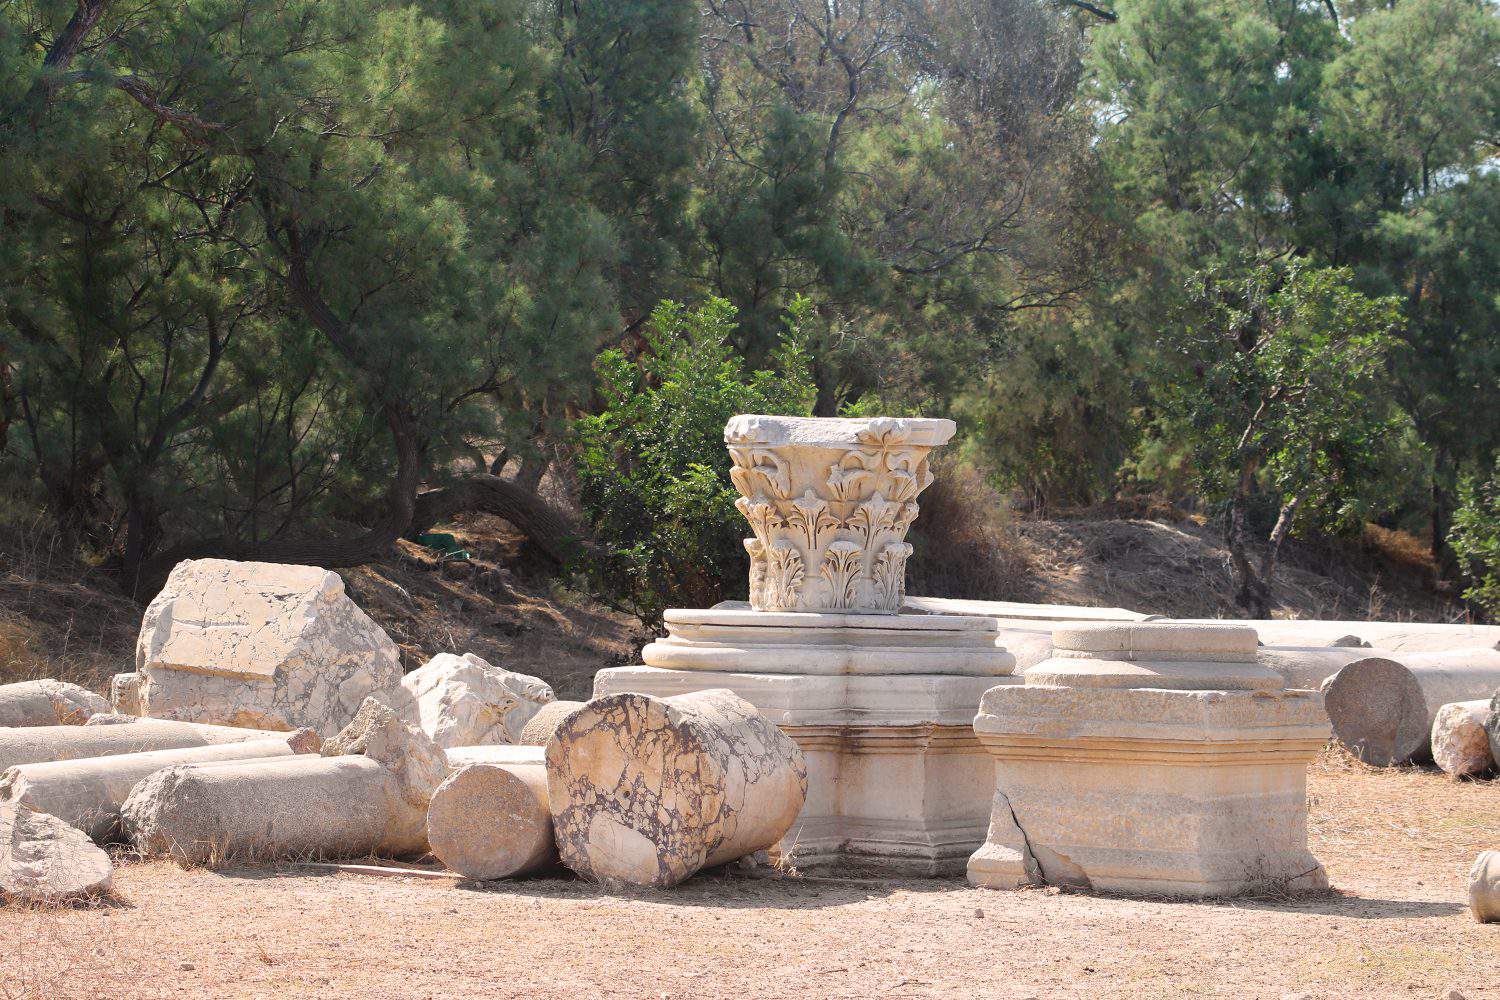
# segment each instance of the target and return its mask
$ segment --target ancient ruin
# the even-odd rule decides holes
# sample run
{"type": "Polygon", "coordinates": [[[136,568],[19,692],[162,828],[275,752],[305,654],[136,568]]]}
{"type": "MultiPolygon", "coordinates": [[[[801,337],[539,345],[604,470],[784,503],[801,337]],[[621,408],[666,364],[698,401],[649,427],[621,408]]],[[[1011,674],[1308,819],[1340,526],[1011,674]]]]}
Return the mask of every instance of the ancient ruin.
{"type": "Polygon", "coordinates": [[[1281,676],[1256,661],[1256,633],[1244,627],[1161,624],[1091,624],[1056,629],[1053,657],[1026,672],[1024,685],[1000,685],[985,693],[973,726],[995,763],[993,811],[987,839],[968,864],[970,882],[1001,890],[1042,884],[1183,897],[1235,894],[1270,884],[1292,890],[1327,886],[1323,868],[1307,850],[1305,768],[1327,740],[1328,725],[1316,692],[1285,688],[1281,676]]]}
{"type": "Polygon", "coordinates": [[[925,874],[958,870],[985,834],[990,765],[971,729],[972,715],[982,693],[1016,668],[994,618],[965,614],[903,613],[906,531],[917,515],[916,497],[930,481],[928,454],[952,434],[952,422],[916,419],[856,420],[738,416],[725,427],[741,509],[752,525],[751,604],[666,612],[667,635],[642,650],[643,665],[602,670],[595,677],[595,696],[633,691],[662,697],[722,687],[746,699],[796,741],[807,757],[808,795],[802,814],[781,845],[805,865],[856,856],[894,870],[925,874]]]}
{"type": "Polygon", "coordinates": [[[496,879],[530,872],[558,862],[544,758],[540,752],[532,752],[523,760],[464,763],[437,788],[428,807],[427,831],[431,852],[450,870],[476,880],[496,879]]]}
{"type": "Polygon", "coordinates": [[[157,718],[286,730],[308,726],[329,737],[348,723],[366,697],[377,692],[394,693],[403,675],[396,645],[346,594],[338,574],[315,567],[205,559],[180,562],[145,612],[137,647],[135,673],[117,677],[112,687],[118,710],[157,718]]]}
{"type": "Polygon", "coordinates": [[[461,655],[440,653],[421,667],[403,676],[394,698],[402,720],[420,727],[440,747],[518,742],[523,727],[543,706],[555,700],[551,687],[536,677],[497,668],[472,652],[461,655]]]}
{"type": "Polygon", "coordinates": [[[808,772],[799,747],[745,700],[725,690],[710,690],[661,699],[630,693],[597,698],[564,718],[546,748],[548,794],[559,852],[564,863],[579,874],[605,882],[661,888],[675,885],[702,868],[726,863],[772,846],[784,836],[801,810],[808,786],[808,772]]]}
{"type": "Polygon", "coordinates": [[[110,704],[100,696],[77,685],[50,679],[41,679],[10,684],[0,685],[0,727],[22,727],[64,725],[83,725],[92,715],[110,712],[110,704]]]}
{"type": "Polygon", "coordinates": [[[113,872],[111,859],[83,833],[54,816],[12,803],[2,803],[0,807],[0,900],[8,896],[32,903],[53,903],[80,896],[102,894],[110,888],[113,872]]]}
{"type": "Polygon", "coordinates": [[[1470,910],[1474,918],[1481,923],[1500,922],[1500,850],[1491,850],[1480,853],[1470,871],[1468,891],[1470,910]]]}

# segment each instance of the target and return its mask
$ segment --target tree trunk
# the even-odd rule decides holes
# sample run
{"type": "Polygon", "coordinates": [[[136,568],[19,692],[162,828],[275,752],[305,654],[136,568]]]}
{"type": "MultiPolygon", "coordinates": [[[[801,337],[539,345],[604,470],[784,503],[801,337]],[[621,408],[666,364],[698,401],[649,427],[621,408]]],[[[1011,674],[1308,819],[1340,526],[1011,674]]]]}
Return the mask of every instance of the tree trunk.
{"type": "Polygon", "coordinates": [[[1457,576],[1459,568],[1456,556],[1448,542],[1453,502],[1450,484],[1452,477],[1451,463],[1445,450],[1439,447],[1435,452],[1430,492],[1431,546],[1430,550],[1436,564],[1439,579],[1452,579],[1457,576]]]}
{"type": "Polygon", "coordinates": [[[1230,559],[1231,576],[1234,587],[1234,600],[1251,618],[1266,619],[1270,617],[1270,594],[1265,582],[1258,576],[1247,552],[1246,507],[1257,464],[1251,460],[1242,466],[1239,482],[1231,497],[1226,514],[1225,537],[1230,559]]]}
{"type": "Polygon", "coordinates": [[[409,534],[420,533],[462,511],[482,511],[505,519],[525,535],[528,541],[553,562],[562,566],[590,550],[590,545],[581,529],[566,512],[554,506],[517,482],[486,474],[475,474],[460,479],[450,485],[419,494],[416,498],[409,534]]]}
{"type": "Polygon", "coordinates": [[[1268,540],[1262,559],[1260,571],[1260,578],[1269,596],[1276,567],[1278,563],[1280,549],[1289,532],[1294,520],[1296,512],[1306,495],[1299,493],[1283,504],[1268,540]]]}

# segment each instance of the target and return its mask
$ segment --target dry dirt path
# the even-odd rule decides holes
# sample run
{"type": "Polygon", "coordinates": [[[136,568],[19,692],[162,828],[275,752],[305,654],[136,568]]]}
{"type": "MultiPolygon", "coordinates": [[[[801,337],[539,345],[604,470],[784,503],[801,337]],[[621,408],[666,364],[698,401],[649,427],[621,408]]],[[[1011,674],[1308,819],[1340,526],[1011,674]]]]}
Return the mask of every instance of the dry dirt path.
{"type": "Polygon", "coordinates": [[[755,880],[721,875],[696,878],[673,892],[613,898],[584,883],[554,877],[459,889],[446,882],[315,874],[302,870],[183,871],[162,862],[123,864],[116,875],[120,900],[112,906],[44,911],[0,907],[0,998],[246,998],[761,997],[1393,997],[1500,997],[1500,925],[1478,926],[1463,907],[1465,871],[1479,849],[1500,846],[1500,782],[1458,784],[1430,771],[1366,772],[1326,762],[1312,773],[1312,840],[1339,893],[1304,901],[1246,900],[1208,904],[1129,900],[1037,891],[1002,893],[971,889],[958,880],[923,880],[877,885],[755,880]]]}

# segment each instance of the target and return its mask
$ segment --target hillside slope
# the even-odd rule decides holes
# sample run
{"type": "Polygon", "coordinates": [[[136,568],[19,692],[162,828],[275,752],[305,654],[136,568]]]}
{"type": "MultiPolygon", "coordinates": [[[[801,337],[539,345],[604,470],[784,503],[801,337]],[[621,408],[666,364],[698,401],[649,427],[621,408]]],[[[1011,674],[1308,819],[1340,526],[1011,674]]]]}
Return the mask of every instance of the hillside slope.
{"type": "MultiPolygon", "coordinates": [[[[587,698],[596,670],[633,661],[649,636],[635,619],[600,605],[532,568],[519,535],[500,519],[475,515],[444,526],[472,555],[471,563],[444,566],[431,550],[402,540],[385,560],[342,572],[348,591],[400,644],[408,671],[438,652],[474,652],[505,668],[541,676],[564,698],[587,698]]],[[[1193,518],[1019,520],[1010,525],[1016,570],[1000,592],[932,595],[1119,607],[1175,617],[1235,617],[1225,551],[1215,533],[1193,518]]],[[[131,669],[141,610],[89,566],[61,557],[34,532],[0,531],[0,682],[52,675],[105,691],[111,673],[131,669]]],[[[1333,549],[1290,544],[1276,582],[1278,617],[1458,621],[1462,610],[1431,586],[1432,572],[1412,539],[1371,528],[1360,546],[1333,549]]]]}

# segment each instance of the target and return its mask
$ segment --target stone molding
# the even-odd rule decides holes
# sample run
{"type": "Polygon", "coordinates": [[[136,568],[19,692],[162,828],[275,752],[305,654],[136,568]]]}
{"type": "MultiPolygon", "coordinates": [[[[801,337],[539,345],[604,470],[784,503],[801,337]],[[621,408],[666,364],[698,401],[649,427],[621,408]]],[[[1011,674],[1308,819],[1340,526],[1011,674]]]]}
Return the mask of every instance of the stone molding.
{"type": "Polygon", "coordinates": [[[905,565],[913,549],[904,539],[919,510],[916,498],[932,481],[928,453],[950,440],[956,426],[949,420],[918,418],[804,418],[738,414],[725,425],[725,440],[732,460],[731,479],[741,496],[735,505],[749,522],[753,535],[744,542],[751,559],[750,602],[756,611],[853,611],[877,614],[899,614],[905,598],[905,565]]]}

